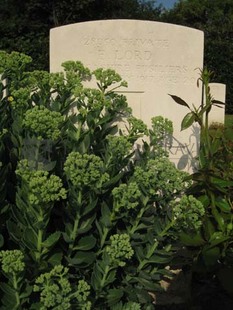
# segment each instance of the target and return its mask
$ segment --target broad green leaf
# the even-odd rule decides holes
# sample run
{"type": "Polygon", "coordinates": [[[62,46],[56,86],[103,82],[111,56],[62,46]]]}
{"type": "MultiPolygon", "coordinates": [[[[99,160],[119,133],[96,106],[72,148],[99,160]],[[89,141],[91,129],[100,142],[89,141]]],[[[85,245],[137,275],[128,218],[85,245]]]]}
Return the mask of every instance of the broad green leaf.
{"type": "Polygon", "coordinates": [[[195,114],[192,112],[188,112],[190,113],[186,114],[182,121],[181,126],[181,131],[182,131],[190,127],[195,121],[195,114]]]}
{"type": "Polygon", "coordinates": [[[65,242],[68,243],[68,244],[73,242],[73,241],[67,233],[63,232],[62,235],[65,242]]]}
{"type": "Polygon", "coordinates": [[[19,225],[18,225],[14,222],[9,220],[8,222],[7,220],[7,228],[9,232],[10,235],[15,242],[20,242],[22,238],[22,233],[23,235],[22,229],[20,229],[19,225]]]}
{"type": "Polygon", "coordinates": [[[32,292],[33,287],[31,286],[27,283],[25,286],[26,286],[23,292],[23,293],[20,294],[20,298],[22,299],[27,297],[30,296],[30,295],[32,292]]]}
{"type": "Polygon", "coordinates": [[[220,187],[228,187],[233,186],[233,181],[223,180],[225,179],[214,177],[212,177],[211,180],[212,183],[219,186],[220,187]]]}
{"type": "Polygon", "coordinates": [[[227,199],[223,199],[219,200],[217,198],[216,203],[217,207],[219,207],[219,208],[222,212],[226,212],[227,213],[231,212],[231,208],[230,204],[225,200],[227,199]]]}
{"type": "Polygon", "coordinates": [[[80,265],[87,266],[93,263],[94,262],[96,257],[96,253],[94,252],[79,251],[71,258],[67,258],[68,262],[73,265],[80,265]]]}
{"type": "Polygon", "coordinates": [[[95,198],[97,199],[91,201],[86,207],[85,205],[85,208],[82,214],[83,216],[87,214],[92,211],[93,213],[93,209],[96,207],[98,200],[98,198],[95,198]]]}
{"type": "Polygon", "coordinates": [[[53,266],[55,266],[61,264],[61,261],[63,256],[64,255],[60,252],[53,254],[48,260],[49,263],[53,266]]]}
{"type": "Polygon", "coordinates": [[[54,233],[49,236],[42,244],[43,246],[48,248],[53,246],[59,239],[61,235],[61,232],[58,231],[54,233]]]}
{"type": "Polygon", "coordinates": [[[109,290],[108,291],[107,299],[108,303],[109,307],[110,307],[119,302],[123,296],[124,292],[123,293],[123,289],[111,289],[109,290]]]}
{"type": "Polygon", "coordinates": [[[6,294],[10,296],[13,295],[15,295],[15,291],[12,287],[5,283],[1,282],[0,285],[0,289],[6,294]]]}
{"type": "Polygon", "coordinates": [[[185,106],[189,108],[189,106],[184,100],[179,97],[174,95],[169,94],[167,95],[171,96],[174,101],[180,105],[185,106]]]}
{"type": "Polygon", "coordinates": [[[209,249],[226,241],[230,239],[230,237],[229,236],[225,236],[222,232],[215,232],[211,237],[209,240],[209,245],[206,247],[209,249]]]}
{"type": "Polygon", "coordinates": [[[94,265],[93,271],[91,277],[91,282],[92,286],[94,289],[94,290],[98,291],[100,287],[100,285],[102,278],[102,273],[99,269],[98,267],[98,263],[94,265]]]}
{"type": "Polygon", "coordinates": [[[31,250],[35,250],[37,249],[37,245],[38,239],[36,235],[32,229],[28,228],[26,228],[24,234],[23,238],[23,242],[28,249],[31,250]]]}
{"type": "Polygon", "coordinates": [[[137,279],[140,284],[142,284],[145,289],[151,291],[158,291],[159,289],[162,290],[160,285],[156,283],[154,283],[150,280],[144,279],[145,278],[140,278],[138,277],[137,279]]]}
{"type": "Polygon", "coordinates": [[[110,187],[111,187],[117,183],[118,183],[118,181],[122,178],[125,173],[123,170],[122,172],[120,172],[109,180],[109,181],[103,184],[103,189],[110,187]]]}
{"type": "Polygon", "coordinates": [[[200,246],[206,243],[204,239],[202,237],[200,233],[196,233],[195,235],[190,235],[183,232],[179,234],[179,238],[182,243],[187,246],[200,246]]]}
{"type": "Polygon", "coordinates": [[[222,231],[225,231],[225,222],[221,212],[218,212],[217,208],[212,208],[212,213],[214,217],[214,218],[218,224],[218,229],[222,231]]]}
{"type": "Polygon", "coordinates": [[[77,245],[77,246],[74,247],[74,250],[78,250],[87,251],[93,248],[96,244],[96,238],[93,236],[84,236],[86,237],[82,237],[79,241],[77,245]]]}
{"type": "Polygon", "coordinates": [[[111,270],[108,274],[105,281],[105,285],[103,286],[106,286],[110,284],[115,281],[116,277],[116,270],[111,270]]]}
{"type": "Polygon", "coordinates": [[[203,196],[199,196],[198,199],[203,205],[206,209],[209,205],[210,203],[210,200],[208,196],[206,195],[201,195],[203,196]]]}
{"type": "Polygon", "coordinates": [[[205,221],[203,226],[205,238],[206,240],[210,240],[208,239],[214,234],[216,230],[215,226],[212,222],[210,218],[207,218],[205,221]]]}
{"type": "Polygon", "coordinates": [[[147,264],[149,263],[150,264],[166,264],[170,262],[171,261],[171,257],[169,256],[164,256],[158,255],[156,252],[155,255],[152,256],[148,259],[147,264]]]}
{"type": "Polygon", "coordinates": [[[100,226],[106,227],[110,227],[112,226],[111,217],[111,213],[110,209],[106,203],[103,203],[101,207],[101,215],[102,215],[99,222],[102,225],[100,226]]]}
{"type": "Polygon", "coordinates": [[[92,216],[89,218],[82,221],[79,228],[78,233],[79,234],[83,234],[87,232],[92,228],[92,224],[96,217],[96,213],[94,213],[93,216],[92,216]]]}
{"type": "Polygon", "coordinates": [[[7,296],[9,295],[4,295],[2,299],[1,297],[1,304],[4,306],[0,308],[2,309],[5,310],[11,310],[16,309],[18,308],[16,296],[15,295],[7,296]]]}

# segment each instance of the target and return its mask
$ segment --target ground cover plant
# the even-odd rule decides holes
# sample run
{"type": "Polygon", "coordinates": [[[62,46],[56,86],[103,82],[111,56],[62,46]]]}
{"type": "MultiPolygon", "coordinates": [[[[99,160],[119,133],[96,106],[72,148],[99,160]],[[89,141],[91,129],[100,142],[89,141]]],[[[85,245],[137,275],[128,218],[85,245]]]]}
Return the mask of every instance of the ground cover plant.
{"type": "Polygon", "coordinates": [[[177,251],[177,239],[175,234],[186,222],[185,229],[195,231],[199,226],[203,214],[201,205],[194,197],[183,195],[189,183],[185,181],[186,173],[177,170],[169,160],[166,151],[162,148],[163,140],[172,134],[172,122],[161,117],[152,117],[152,126],[149,130],[144,123],[133,116],[125,97],[113,91],[118,87],[127,85],[115,71],[99,69],[92,72],[79,62],[69,61],[63,64],[64,73],[50,73],[43,71],[27,72],[27,66],[31,61],[30,57],[14,52],[10,54],[1,51],[0,60],[1,82],[0,159],[0,187],[1,214],[0,221],[1,309],[154,309],[152,293],[161,289],[159,282],[162,277],[171,273],[164,267],[170,264],[177,251]],[[83,82],[93,77],[96,81],[96,89],[84,87],[83,82]],[[140,138],[144,140],[142,149],[134,143],[140,138]],[[191,222],[192,212],[196,213],[195,220],[191,222]],[[200,212],[195,210],[195,205],[200,206],[200,212]],[[182,201],[173,204],[180,196],[182,201]],[[190,207],[189,213],[181,214],[190,207]]]}

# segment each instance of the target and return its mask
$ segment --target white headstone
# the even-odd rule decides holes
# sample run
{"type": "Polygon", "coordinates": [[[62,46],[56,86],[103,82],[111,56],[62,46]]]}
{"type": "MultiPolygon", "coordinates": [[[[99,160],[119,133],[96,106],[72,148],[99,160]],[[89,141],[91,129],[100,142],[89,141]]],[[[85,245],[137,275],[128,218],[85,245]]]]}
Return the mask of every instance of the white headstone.
{"type": "MultiPolygon", "coordinates": [[[[220,123],[224,124],[225,120],[225,105],[218,105],[221,107],[216,106],[212,106],[212,108],[209,114],[209,124],[214,123],[220,123]]],[[[210,83],[209,85],[211,94],[214,99],[222,102],[225,103],[226,97],[226,86],[225,84],[217,83],[210,83]]]]}
{"type": "Polygon", "coordinates": [[[52,29],[50,35],[50,71],[55,72],[61,70],[61,63],[67,60],[79,60],[91,69],[101,68],[113,68],[129,83],[127,91],[123,90],[136,117],[140,118],[149,125],[153,116],[161,115],[173,121],[174,131],[173,147],[170,151],[170,157],[180,169],[190,170],[192,158],[196,156],[200,131],[196,125],[190,130],[180,132],[181,122],[184,116],[189,111],[183,106],[177,105],[168,94],[177,95],[189,103],[199,105],[201,101],[201,87],[197,88],[197,80],[199,76],[199,71],[203,66],[203,48],[204,36],[202,31],[181,26],[157,22],[132,20],[104,20],[79,23],[52,29]]]}

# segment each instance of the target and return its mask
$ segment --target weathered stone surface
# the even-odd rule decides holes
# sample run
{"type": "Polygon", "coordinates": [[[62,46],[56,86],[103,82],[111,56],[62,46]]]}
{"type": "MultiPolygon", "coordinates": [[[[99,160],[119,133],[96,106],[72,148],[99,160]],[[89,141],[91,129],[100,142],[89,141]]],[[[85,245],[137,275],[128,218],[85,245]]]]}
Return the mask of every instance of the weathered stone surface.
{"type": "Polygon", "coordinates": [[[192,158],[196,157],[199,137],[199,128],[195,125],[189,130],[180,132],[180,125],[183,118],[188,111],[186,107],[177,105],[168,94],[173,94],[183,98],[187,103],[199,105],[201,101],[201,87],[198,88],[196,82],[199,76],[199,70],[203,65],[203,47],[204,35],[201,31],[181,26],[157,22],[132,20],[105,20],[79,23],[52,29],[50,36],[50,70],[53,72],[61,70],[61,63],[67,60],[79,60],[92,69],[100,67],[115,69],[128,83],[128,90],[121,90],[128,98],[129,104],[132,108],[135,116],[150,124],[151,117],[161,115],[172,120],[174,125],[174,133],[173,146],[170,151],[170,157],[180,169],[190,170],[192,158]]]}

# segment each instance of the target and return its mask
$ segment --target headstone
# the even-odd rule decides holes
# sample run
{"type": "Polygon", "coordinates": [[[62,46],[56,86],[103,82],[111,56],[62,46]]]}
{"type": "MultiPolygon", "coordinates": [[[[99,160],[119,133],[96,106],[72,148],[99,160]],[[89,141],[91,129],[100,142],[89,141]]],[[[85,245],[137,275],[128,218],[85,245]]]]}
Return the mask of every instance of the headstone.
{"type": "MultiPolygon", "coordinates": [[[[225,120],[225,105],[221,105],[217,106],[212,106],[212,108],[209,114],[209,124],[214,123],[220,123],[224,124],[225,120]]],[[[226,99],[226,86],[225,84],[217,83],[210,83],[209,85],[211,94],[214,99],[222,102],[225,103],[226,99]]]]}
{"type": "Polygon", "coordinates": [[[191,170],[192,158],[196,157],[199,137],[199,128],[195,124],[191,129],[180,132],[182,118],[188,113],[186,107],[177,105],[168,94],[172,94],[182,98],[187,102],[198,106],[201,101],[201,88],[196,87],[200,71],[203,66],[203,46],[204,36],[202,31],[181,26],[157,22],[133,20],[102,20],[73,24],[52,29],[50,35],[50,71],[55,72],[61,70],[61,63],[67,60],[80,60],[92,70],[100,67],[115,69],[128,83],[128,90],[122,90],[127,97],[129,104],[132,108],[135,116],[141,119],[150,126],[150,121],[153,116],[161,115],[173,121],[174,133],[173,146],[170,151],[170,159],[181,169],[191,170]]]}

